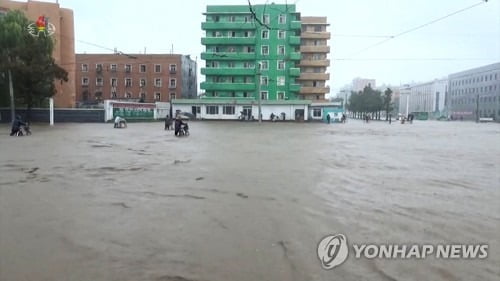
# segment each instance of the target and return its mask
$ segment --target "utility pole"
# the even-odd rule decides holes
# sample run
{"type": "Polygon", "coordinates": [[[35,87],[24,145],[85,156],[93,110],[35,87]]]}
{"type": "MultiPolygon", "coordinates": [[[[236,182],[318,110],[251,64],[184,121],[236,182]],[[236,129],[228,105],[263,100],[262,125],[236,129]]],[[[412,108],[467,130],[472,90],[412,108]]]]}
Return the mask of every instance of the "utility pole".
{"type": "Polygon", "coordinates": [[[11,121],[12,123],[15,119],[15,104],[12,80],[12,76],[10,68],[8,71],[9,87],[10,96],[11,112],[11,121]]]}
{"type": "Polygon", "coordinates": [[[259,124],[262,123],[262,116],[261,111],[262,113],[261,106],[261,98],[262,100],[261,93],[261,77],[260,72],[258,76],[259,78],[259,82],[258,80],[259,85],[258,90],[258,120],[259,124]]]}
{"type": "Polygon", "coordinates": [[[479,117],[480,119],[479,114],[479,94],[477,94],[476,99],[476,123],[480,122],[479,121],[479,117]]]}

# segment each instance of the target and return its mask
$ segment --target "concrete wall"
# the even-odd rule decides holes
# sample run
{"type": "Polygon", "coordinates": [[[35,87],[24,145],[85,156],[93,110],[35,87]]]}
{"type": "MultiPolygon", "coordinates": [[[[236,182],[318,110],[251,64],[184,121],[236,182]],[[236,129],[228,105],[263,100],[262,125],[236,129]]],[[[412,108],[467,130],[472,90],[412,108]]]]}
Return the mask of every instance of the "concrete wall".
{"type": "MultiPolygon", "coordinates": [[[[103,122],[105,113],[104,109],[92,109],[56,108],[54,111],[54,123],[63,122],[103,122]]],[[[35,108],[31,110],[29,122],[50,122],[50,113],[48,108],[35,108]]],[[[10,113],[10,109],[6,108],[2,108],[0,111],[0,122],[5,123],[11,123],[10,113]]],[[[24,120],[26,120],[27,114],[26,109],[16,109],[16,114],[21,115],[24,120]]]]}

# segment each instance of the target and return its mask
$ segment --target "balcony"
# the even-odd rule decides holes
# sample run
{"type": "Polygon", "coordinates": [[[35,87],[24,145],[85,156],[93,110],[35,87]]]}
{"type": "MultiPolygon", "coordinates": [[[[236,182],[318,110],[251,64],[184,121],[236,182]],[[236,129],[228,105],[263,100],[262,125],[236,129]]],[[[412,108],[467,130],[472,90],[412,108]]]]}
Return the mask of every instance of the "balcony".
{"type": "Polygon", "coordinates": [[[330,92],[330,88],[328,87],[301,87],[300,92],[300,94],[325,94],[330,92]]]}
{"type": "Polygon", "coordinates": [[[201,44],[204,45],[254,45],[256,41],[256,37],[206,37],[201,39],[201,44]]]}
{"type": "Polygon", "coordinates": [[[289,91],[294,92],[299,92],[301,88],[300,84],[290,84],[289,87],[289,91]]]}
{"type": "Polygon", "coordinates": [[[201,26],[202,30],[254,30],[257,28],[256,27],[255,23],[251,22],[203,22],[201,26]]]}
{"type": "Polygon", "coordinates": [[[301,41],[301,37],[299,36],[289,36],[289,44],[292,45],[300,45],[301,41]]]}
{"type": "Polygon", "coordinates": [[[299,61],[301,59],[301,55],[300,52],[291,52],[289,58],[291,60],[299,61]]]}
{"type": "Polygon", "coordinates": [[[301,25],[302,27],[301,21],[291,21],[290,29],[295,30],[301,30],[301,25]]]}
{"type": "Polygon", "coordinates": [[[204,75],[236,75],[234,76],[243,75],[251,76],[255,75],[255,69],[253,68],[201,68],[201,74],[204,75]]]}
{"type": "Polygon", "coordinates": [[[201,59],[204,60],[219,60],[217,61],[226,60],[252,60],[252,61],[256,59],[256,57],[255,53],[237,52],[231,52],[233,53],[225,52],[214,53],[212,52],[205,52],[201,53],[201,59]]]}
{"type": "Polygon", "coordinates": [[[301,38],[306,39],[330,39],[331,37],[331,36],[330,32],[302,32],[301,34],[301,38]]]}
{"type": "Polygon", "coordinates": [[[299,77],[299,78],[296,79],[303,80],[321,80],[325,81],[330,79],[330,74],[328,73],[308,73],[302,72],[299,77]]]}
{"type": "Polygon", "coordinates": [[[330,47],[326,45],[302,45],[304,46],[300,46],[300,51],[304,53],[329,53],[330,51],[330,47]]]}
{"type": "Polygon", "coordinates": [[[318,67],[322,66],[326,67],[330,66],[330,61],[329,59],[325,59],[323,60],[301,60],[299,64],[299,66],[307,66],[318,67]]]}
{"type": "Polygon", "coordinates": [[[257,88],[256,87],[255,83],[223,83],[207,82],[203,82],[200,84],[200,88],[204,90],[211,91],[253,91],[257,88]]]}
{"type": "Polygon", "coordinates": [[[301,75],[300,68],[290,68],[289,71],[289,75],[292,76],[297,77],[301,75]]]}

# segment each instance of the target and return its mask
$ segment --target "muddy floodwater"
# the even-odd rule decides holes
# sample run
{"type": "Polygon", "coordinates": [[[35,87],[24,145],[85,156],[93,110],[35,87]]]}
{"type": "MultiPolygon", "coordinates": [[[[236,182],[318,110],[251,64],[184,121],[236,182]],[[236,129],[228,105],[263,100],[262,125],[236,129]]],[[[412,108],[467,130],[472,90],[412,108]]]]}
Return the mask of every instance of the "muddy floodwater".
{"type": "Polygon", "coordinates": [[[403,125],[349,120],[348,124],[289,123],[190,122],[190,137],[175,138],[172,131],[163,131],[163,123],[130,123],[128,129],[113,129],[113,124],[57,124],[53,127],[42,124],[32,126],[33,135],[28,137],[8,137],[8,125],[1,125],[0,148],[0,280],[93,281],[151,281],[360,280],[500,280],[500,125],[465,122],[417,122],[403,125]],[[349,243],[402,244],[489,244],[488,257],[484,259],[379,259],[357,258],[352,251],[345,262],[332,270],[323,270],[317,255],[317,245],[325,235],[343,233],[349,243]]]}

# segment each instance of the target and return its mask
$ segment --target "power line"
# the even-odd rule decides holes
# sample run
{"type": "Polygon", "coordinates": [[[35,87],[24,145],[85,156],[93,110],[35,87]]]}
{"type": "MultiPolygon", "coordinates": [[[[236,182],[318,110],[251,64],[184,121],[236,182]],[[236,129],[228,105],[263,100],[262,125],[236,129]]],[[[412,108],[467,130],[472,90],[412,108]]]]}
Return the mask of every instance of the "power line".
{"type": "Polygon", "coordinates": [[[340,61],[468,61],[491,60],[495,60],[498,58],[358,58],[360,59],[352,58],[334,58],[331,60],[340,61]]]}
{"type": "Polygon", "coordinates": [[[456,11],[439,18],[420,25],[409,29],[394,35],[390,36],[388,37],[390,38],[385,39],[367,47],[356,52],[350,55],[350,57],[357,55],[370,49],[380,45],[403,35],[417,30],[430,25],[447,18],[475,7],[483,4],[487,2],[489,0],[483,0],[483,1],[456,11]]]}

